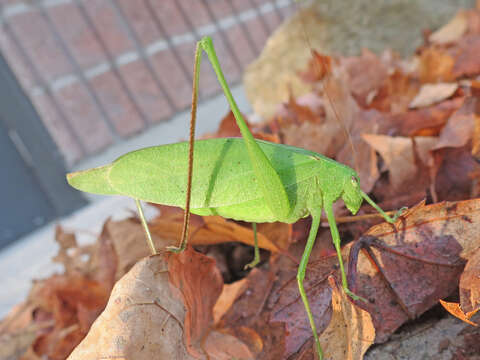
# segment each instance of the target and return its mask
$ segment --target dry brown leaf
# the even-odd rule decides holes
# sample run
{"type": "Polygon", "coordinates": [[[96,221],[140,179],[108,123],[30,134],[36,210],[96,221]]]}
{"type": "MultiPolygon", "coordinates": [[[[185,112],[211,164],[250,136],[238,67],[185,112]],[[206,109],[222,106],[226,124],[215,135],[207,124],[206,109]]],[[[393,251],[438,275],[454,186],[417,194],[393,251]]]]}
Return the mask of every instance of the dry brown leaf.
{"type": "Polygon", "coordinates": [[[282,127],[290,123],[299,124],[307,122],[316,124],[320,124],[324,121],[325,113],[322,98],[314,93],[310,93],[296,99],[292,96],[290,96],[287,102],[283,103],[275,115],[278,119],[282,127]]]}
{"type": "Polygon", "coordinates": [[[449,54],[454,58],[454,65],[452,71],[452,75],[455,80],[463,77],[472,77],[478,75],[480,71],[480,63],[478,60],[478,54],[480,50],[480,34],[471,34],[463,37],[457,42],[455,46],[448,49],[449,54]]]}
{"type": "MultiPolygon", "coordinates": [[[[251,271],[246,278],[246,287],[237,297],[234,303],[223,316],[220,320],[217,326],[226,329],[247,344],[249,344],[249,348],[256,353],[256,359],[280,359],[285,357],[284,344],[284,328],[282,324],[278,323],[269,323],[269,309],[266,303],[269,295],[273,294],[272,287],[275,275],[275,271],[269,266],[268,270],[260,268],[256,268],[251,271]]],[[[273,258],[285,258],[282,256],[278,255],[274,255],[273,258]]]]}
{"type": "Polygon", "coordinates": [[[432,33],[429,37],[429,41],[435,44],[441,44],[441,45],[453,42],[459,40],[464,34],[468,28],[468,18],[467,13],[463,11],[459,11],[448,23],[439,29],[432,33]]]}
{"type": "Polygon", "coordinates": [[[413,110],[403,112],[392,117],[393,126],[398,128],[398,135],[403,136],[438,136],[452,114],[456,111],[464,104],[464,97],[457,97],[451,100],[445,100],[438,104],[429,107],[413,110]]]}
{"type": "Polygon", "coordinates": [[[94,249],[91,247],[85,247],[79,248],[77,245],[76,238],[73,233],[65,232],[61,226],[57,225],[55,229],[55,240],[59,246],[58,254],[52,258],[52,261],[63,265],[66,273],[69,274],[83,270],[86,268],[84,259],[84,255],[90,256],[94,249]]]}
{"type": "Polygon", "coordinates": [[[185,313],[183,304],[171,293],[169,280],[168,265],[163,256],[160,255],[146,258],[136,264],[115,286],[105,309],[92,326],[88,334],[67,359],[98,359],[103,358],[148,360],[156,358],[163,359],[171,358],[194,359],[188,353],[184,344],[183,329],[183,321],[185,313]]]}
{"type": "Polygon", "coordinates": [[[72,353],[68,359],[91,359],[104,358],[127,359],[183,359],[206,358],[205,351],[212,351],[215,359],[243,358],[253,359],[252,353],[244,343],[228,334],[216,331],[212,333],[212,309],[220,291],[222,282],[213,260],[196,252],[190,248],[180,254],[161,254],[142,259],[115,285],[106,308],[92,326],[87,336],[72,353]]]}
{"type": "Polygon", "coordinates": [[[459,291],[460,293],[460,302],[462,310],[468,313],[474,313],[480,309],[480,246],[472,254],[468,254],[468,260],[460,279],[459,291]]]}
{"type": "Polygon", "coordinates": [[[467,145],[459,148],[446,148],[435,150],[433,154],[436,159],[440,159],[440,164],[434,165],[439,168],[432,177],[435,181],[435,191],[439,200],[443,200],[456,201],[471,198],[472,190],[472,179],[470,175],[479,169],[478,164],[472,156],[470,148],[467,145]]]}
{"type": "Polygon", "coordinates": [[[57,360],[65,359],[86,334],[90,326],[103,309],[108,299],[110,289],[108,284],[101,284],[80,274],[73,275],[55,275],[44,281],[29,296],[34,299],[36,305],[34,311],[34,322],[42,327],[48,323],[52,326],[44,331],[39,333],[31,347],[37,355],[57,360]]]}
{"type": "Polygon", "coordinates": [[[376,341],[383,341],[405,321],[422,313],[455,290],[466,259],[479,245],[480,199],[450,203],[446,202],[427,206],[422,203],[411,209],[399,219],[395,225],[383,223],[373,227],[352,246],[348,271],[350,290],[375,302],[371,304],[357,303],[360,307],[367,309],[372,316],[377,334],[376,341]],[[354,264],[359,254],[358,267],[354,264]],[[358,253],[363,248],[367,253],[358,253]]]}
{"type": "Polygon", "coordinates": [[[327,121],[340,126],[341,134],[334,140],[342,145],[335,157],[337,161],[347,165],[356,170],[361,180],[362,188],[365,192],[370,192],[379,176],[379,173],[376,165],[377,159],[375,152],[366,144],[362,138],[362,133],[377,133],[382,131],[382,124],[384,117],[381,113],[373,109],[369,110],[362,110],[352,96],[345,73],[341,72],[341,68],[333,68],[333,74],[328,80],[325,88],[330,99],[336,100],[328,103],[330,105],[326,107],[327,121]]]}
{"type": "Polygon", "coordinates": [[[470,112],[464,111],[464,106],[457,111],[451,116],[446,125],[441,132],[437,143],[434,150],[450,147],[459,148],[467,144],[467,143],[472,137],[474,130],[474,115],[470,112]]]}
{"type": "MultiPolygon", "coordinates": [[[[224,219],[224,218],[217,216],[210,216],[204,218],[207,230],[223,237],[223,242],[232,241],[236,241],[253,246],[254,244],[254,236],[252,228],[239,225],[233,221],[224,219]]],[[[267,238],[263,233],[257,232],[258,244],[259,247],[270,251],[276,252],[280,251],[275,242],[267,238]]],[[[199,230],[200,235],[203,229],[199,230]]]]}
{"type": "Polygon", "coordinates": [[[475,323],[470,320],[470,318],[480,309],[477,309],[473,311],[465,313],[462,309],[459,303],[449,302],[443,301],[445,300],[439,300],[442,306],[451,314],[461,320],[469,324],[474,326],[478,326],[479,325],[475,323]]]}
{"type": "Polygon", "coordinates": [[[209,355],[211,360],[228,360],[235,359],[254,360],[255,356],[250,350],[248,346],[236,337],[224,332],[216,331],[212,331],[209,335],[205,342],[205,350],[209,355]]]}
{"type": "Polygon", "coordinates": [[[455,65],[455,59],[445,50],[434,47],[430,47],[421,52],[419,59],[419,69],[420,81],[423,83],[434,83],[440,81],[447,82],[451,81],[455,78],[453,74],[453,69],[455,65]]]}
{"type": "Polygon", "coordinates": [[[375,337],[375,329],[370,314],[366,311],[353,304],[343,290],[338,287],[334,279],[331,275],[328,280],[332,290],[332,317],[328,326],[319,338],[326,358],[331,359],[361,360],[369,347],[373,344],[375,337]]]}
{"type": "MultiPolygon", "coordinates": [[[[234,116],[232,111],[229,111],[228,113],[222,120],[217,131],[212,134],[208,134],[202,138],[223,137],[241,137],[241,133],[234,116]]],[[[248,127],[252,133],[255,138],[276,143],[279,143],[280,141],[279,137],[275,134],[269,134],[262,131],[259,131],[256,129],[247,121],[245,116],[243,116],[245,120],[248,127]]]]}
{"type": "Polygon", "coordinates": [[[202,355],[203,351],[201,351],[205,337],[213,323],[213,308],[222,290],[223,282],[221,275],[213,259],[195,252],[192,247],[187,247],[187,249],[181,253],[169,256],[168,262],[169,282],[176,289],[172,291],[176,297],[182,300],[186,310],[183,329],[187,348],[190,353],[198,357],[202,355]]]}
{"type": "Polygon", "coordinates": [[[213,314],[214,324],[217,324],[225,313],[227,312],[235,301],[247,288],[247,279],[245,278],[235,282],[231,284],[226,284],[223,286],[223,290],[213,308],[213,314]]]}
{"type": "MultiPolygon", "coordinates": [[[[231,220],[225,219],[219,216],[208,216],[202,217],[192,214],[191,217],[189,243],[193,245],[210,245],[228,242],[241,242],[248,245],[254,245],[254,237],[252,228],[243,226],[231,220]]],[[[157,235],[158,238],[171,239],[168,245],[175,245],[180,239],[183,226],[183,210],[179,208],[175,208],[164,206],[156,206],[161,210],[161,214],[149,223],[151,234],[157,235]]],[[[276,243],[268,238],[262,233],[258,231],[258,243],[259,247],[270,251],[278,252],[279,248],[276,243]]],[[[165,244],[158,249],[165,248],[165,244]]]]}
{"type": "Polygon", "coordinates": [[[448,98],[454,94],[458,88],[458,83],[436,83],[434,84],[426,84],[422,85],[419,92],[409,105],[409,108],[420,108],[429,106],[442,101],[448,98]]]}
{"type": "Polygon", "coordinates": [[[398,66],[390,66],[389,68],[388,75],[381,87],[375,92],[369,93],[371,94],[366,105],[370,108],[376,109],[385,113],[389,113],[393,115],[400,114],[408,109],[408,105],[418,92],[419,85],[418,82],[398,66]]]}
{"type": "Polygon", "coordinates": [[[23,311],[25,315],[31,316],[31,311],[24,311],[21,306],[17,306],[17,308],[12,310],[7,318],[2,321],[2,325],[10,323],[8,327],[3,325],[0,331],[0,359],[19,359],[29,349],[36,338],[40,330],[43,330],[36,324],[32,323],[30,318],[27,323],[22,323],[22,321],[18,321],[23,316],[15,310],[23,311]],[[14,321],[9,323],[9,319],[14,321]],[[18,319],[12,319],[16,317],[18,319]]]}
{"type": "MultiPolygon", "coordinates": [[[[284,356],[287,358],[299,352],[304,345],[312,338],[312,334],[310,326],[305,310],[304,305],[298,291],[298,283],[296,278],[298,265],[290,263],[285,267],[285,260],[279,259],[279,263],[282,264],[282,268],[277,274],[278,279],[274,284],[274,288],[268,300],[271,309],[270,324],[283,323],[285,334],[285,345],[284,356]]],[[[319,334],[323,332],[327,327],[330,321],[332,315],[331,302],[331,288],[328,283],[328,276],[337,274],[338,257],[334,256],[318,260],[318,256],[314,254],[309,262],[304,283],[305,288],[319,334]]],[[[302,246],[298,246],[299,250],[303,252],[303,243],[302,246]]],[[[313,252],[317,252],[315,248],[313,252]]]]}
{"type": "Polygon", "coordinates": [[[355,97],[360,103],[366,105],[369,103],[368,98],[377,92],[386,80],[388,75],[388,71],[387,67],[376,54],[363,48],[361,55],[357,57],[350,57],[342,59],[343,71],[348,75],[349,81],[349,85],[355,97]]]}
{"type": "MultiPolygon", "coordinates": [[[[145,233],[138,219],[132,218],[131,218],[120,221],[108,221],[105,225],[112,240],[118,259],[118,265],[115,277],[116,281],[119,279],[133,267],[135,263],[144,257],[150,255],[151,252],[146,242],[145,233]]],[[[176,244],[175,240],[168,237],[169,236],[162,237],[153,235],[152,234],[153,240],[157,249],[163,249],[167,246],[176,244]]]]}
{"type": "Polygon", "coordinates": [[[293,146],[304,148],[324,155],[328,157],[334,157],[337,152],[341,149],[344,144],[341,125],[337,122],[326,122],[320,125],[313,124],[309,122],[288,125],[282,128],[283,138],[283,143],[293,146]]]}
{"type": "Polygon", "coordinates": [[[379,152],[385,162],[386,167],[390,173],[390,182],[393,188],[398,189],[404,185],[407,181],[412,181],[418,173],[418,165],[416,162],[416,155],[421,160],[424,165],[430,163],[429,155],[429,151],[434,147],[437,142],[437,138],[431,137],[415,137],[415,139],[403,137],[392,137],[384,135],[380,135],[364,134],[363,137],[367,143],[379,152]]]}
{"type": "Polygon", "coordinates": [[[478,114],[474,114],[474,132],[472,136],[472,154],[476,159],[480,159],[480,117],[478,114]]]}

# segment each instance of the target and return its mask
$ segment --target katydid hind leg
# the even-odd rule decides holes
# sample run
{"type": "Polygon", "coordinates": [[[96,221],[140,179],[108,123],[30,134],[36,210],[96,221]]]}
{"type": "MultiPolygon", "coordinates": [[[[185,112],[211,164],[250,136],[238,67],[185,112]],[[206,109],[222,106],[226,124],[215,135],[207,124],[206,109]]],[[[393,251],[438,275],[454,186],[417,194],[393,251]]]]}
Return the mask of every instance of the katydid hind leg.
{"type": "Polygon", "coordinates": [[[195,54],[195,57],[193,73],[193,84],[192,95],[191,110],[190,129],[189,142],[188,165],[186,196],[182,231],[180,244],[178,247],[172,246],[167,247],[167,250],[178,253],[186,249],[188,239],[190,212],[190,205],[192,184],[195,135],[196,116],[198,96],[199,77],[199,73],[201,58],[201,48],[199,43],[197,43],[195,54]]]}
{"type": "Polygon", "coordinates": [[[258,244],[257,228],[256,223],[252,223],[252,228],[254,236],[254,257],[253,261],[245,265],[244,269],[253,268],[260,262],[260,254],[258,244]]]}
{"type": "Polygon", "coordinates": [[[348,286],[347,278],[343,262],[341,251],[341,241],[335,219],[333,209],[333,202],[325,200],[324,203],[324,210],[326,214],[330,229],[332,238],[337,254],[339,262],[342,284],[344,292],[354,300],[361,300],[368,303],[368,300],[362,297],[357,295],[350,290],[348,286]]]}
{"type": "Polygon", "coordinates": [[[287,194],[280,177],[269,160],[256,142],[245,121],[231,93],[220,66],[211,38],[207,36],[201,39],[200,43],[203,49],[206,53],[210,61],[227,100],[233,113],[244,140],[253,170],[260,190],[268,207],[278,220],[281,221],[287,218],[291,210],[291,206],[287,194]]]}
{"type": "Polygon", "coordinates": [[[319,212],[312,215],[312,222],[307,242],[298,268],[297,277],[297,281],[300,295],[304,305],[309,320],[313,335],[314,339],[315,347],[317,353],[320,360],[323,359],[323,353],[319,339],[312,311],[311,310],[307,296],[304,286],[304,282],[306,270],[311,252],[313,248],[317,234],[320,222],[321,214],[321,208],[319,212]]]}

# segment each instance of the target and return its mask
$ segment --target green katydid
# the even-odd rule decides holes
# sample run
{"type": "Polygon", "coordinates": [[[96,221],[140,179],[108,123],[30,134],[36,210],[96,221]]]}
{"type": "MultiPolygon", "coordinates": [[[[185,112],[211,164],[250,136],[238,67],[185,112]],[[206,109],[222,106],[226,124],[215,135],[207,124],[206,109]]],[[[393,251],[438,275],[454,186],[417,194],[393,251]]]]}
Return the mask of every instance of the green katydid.
{"type": "MultiPolygon", "coordinates": [[[[402,210],[390,217],[360,188],[358,175],[354,170],[322,155],[303,149],[254,139],[243,118],[232,96],[219,64],[212,41],[208,36],[197,42],[194,70],[190,142],[185,142],[145,148],[125,154],[110,164],[101,167],[67,174],[69,184],[80,190],[93,193],[111,195],[123,195],[135,198],[151,251],[156,253],[140,204],[139,200],[185,208],[184,226],[180,246],[169,250],[182,251],[186,246],[188,234],[188,217],[190,212],[199,215],[218,215],[228,218],[256,223],[276,221],[290,223],[311,215],[312,222],[306,246],[298,268],[297,278],[300,295],[303,301],[312,330],[316,349],[320,359],[323,357],[316,327],[303,284],[308,261],[320,224],[322,207],[326,214],[339,260],[343,290],[354,299],[361,299],[349,290],[340,250],[340,238],[332,206],[340,197],[355,216],[364,199],[379,212],[387,222],[394,223],[402,210]],[[206,53],[215,71],[241,132],[242,138],[222,138],[194,141],[194,133],[199,76],[199,67],[202,51],[206,53]]],[[[259,261],[255,232],[255,258],[252,265],[259,261]]]]}

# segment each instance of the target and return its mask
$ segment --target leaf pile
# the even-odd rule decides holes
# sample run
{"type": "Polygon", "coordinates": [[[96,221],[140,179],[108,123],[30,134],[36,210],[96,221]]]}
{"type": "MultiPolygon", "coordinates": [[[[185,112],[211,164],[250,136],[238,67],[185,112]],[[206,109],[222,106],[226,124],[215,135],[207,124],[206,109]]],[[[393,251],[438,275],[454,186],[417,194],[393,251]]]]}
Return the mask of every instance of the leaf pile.
{"type": "MultiPolygon", "coordinates": [[[[479,323],[475,313],[480,307],[480,198],[480,170],[477,163],[480,158],[480,81],[480,10],[461,11],[444,27],[425,36],[425,43],[410,60],[402,60],[389,50],[378,56],[366,50],[356,57],[332,57],[313,52],[309,67],[298,73],[299,79],[310,83],[315,91],[280,105],[275,115],[267,123],[249,126],[257,138],[296,146],[319,152],[357,169],[364,188],[384,210],[410,206],[394,226],[371,218],[360,222],[346,222],[339,225],[342,239],[348,243],[342,249],[350,288],[370,302],[353,302],[342,292],[338,263],[326,223],[319,231],[307,272],[305,285],[326,357],[333,359],[361,359],[371,344],[386,342],[400,326],[426,312],[442,299],[450,297],[444,306],[466,322],[479,323]]],[[[249,272],[242,269],[252,258],[253,233],[249,225],[215,217],[191,216],[190,247],[182,254],[164,253],[149,257],[140,222],[133,218],[118,222],[107,221],[96,245],[77,247],[74,236],[58,230],[57,239],[61,246],[56,260],[64,264],[65,273],[35,283],[30,296],[1,323],[0,358],[40,359],[91,358],[142,359],[160,358],[261,359],[314,359],[310,328],[297,287],[297,268],[309,230],[309,218],[294,224],[258,224],[259,244],[262,249],[262,264],[249,272]]],[[[183,211],[158,205],[162,214],[149,224],[158,249],[175,244],[181,233],[183,211]]],[[[449,343],[441,349],[463,359],[474,358],[475,331],[465,330],[457,343],[449,343]]],[[[240,136],[230,113],[224,119],[215,137],[240,136]]],[[[351,220],[340,202],[335,209],[338,221],[351,220]]],[[[359,212],[361,216],[373,211],[365,204],[359,212]]]]}

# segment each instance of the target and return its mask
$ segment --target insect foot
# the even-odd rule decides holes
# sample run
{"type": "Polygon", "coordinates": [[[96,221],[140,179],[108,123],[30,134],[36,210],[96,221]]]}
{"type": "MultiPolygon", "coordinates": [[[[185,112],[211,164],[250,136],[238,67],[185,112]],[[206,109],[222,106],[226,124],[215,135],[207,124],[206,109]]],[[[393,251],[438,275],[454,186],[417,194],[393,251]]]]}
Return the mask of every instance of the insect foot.
{"type": "Polygon", "coordinates": [[[184,251],[185,250],[185,246],[175,247],[177,246],[168,246],[167,245],[166,250],[174,253],[180,253],[184,251]]]}
{"type": "Polygon", "coordinates": [[[388,219],[387,218],[387,222],[392,223],[396,222],[397,218],[401,216],[404,211],[408,210],[408,207],[402,207],[402,208],[398,210],[392,218],[388,219]]]}
{"type": "Polygon", "coordinates": [[[345,287],[343,289],[346,294],[353,300],[356,301],[360,300],[366,303],[370,303],[370,301],[354,293],[349,289],[345,287]]]}
{"type": "Polygon", "coordinates": [[[248,269],[256,267],[260,261],[260,259],[259,258],[255,258],[254,260],[244,266],[244,270],[248,270],[248,269]]]}

